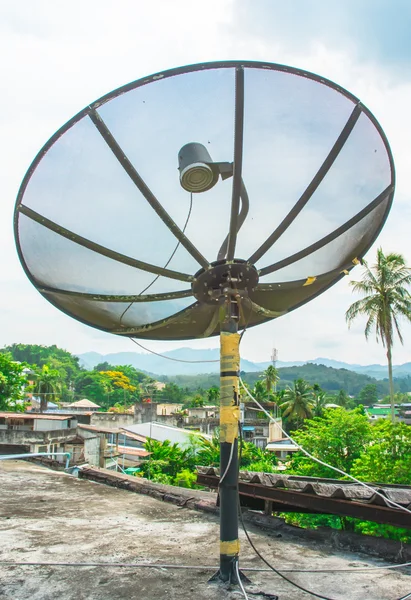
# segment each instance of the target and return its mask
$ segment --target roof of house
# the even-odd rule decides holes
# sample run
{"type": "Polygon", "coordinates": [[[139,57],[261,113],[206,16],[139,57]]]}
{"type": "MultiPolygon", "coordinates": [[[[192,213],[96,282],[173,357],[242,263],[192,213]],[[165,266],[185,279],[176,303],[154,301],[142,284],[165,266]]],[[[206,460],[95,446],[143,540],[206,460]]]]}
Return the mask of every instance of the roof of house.
{"type": "Polygon", "coordinates": [[[104,427],[99,425],[83,424],[79,424],[78,427],[82,429],[98,432],[105,433],[110,433],[115,434],[122,433],[120,429],[116,428],[114,428],[104,427]]]}
{"type": "Polygon", "coordinates": [[[269,451],[296,451],[299,449],[298,446],[287,439],[283,439],[279,440],[276,440],[272,441],[267,444],[265,449],[269,451]]]}
{"type": "Polygon", "coordinates": [[[90,408],[100,408],[100,406],[93,402],[87,399],[82,399],[80,400],[72,403],[68,405],[69,407],[90,408]]]}
{"type": "Polygon", "coordinates": [[[4,412],[0,412],[0,418],[10,419],[11,418],[15,418],[29,420],[37,419],[54,420],[66,420],[72,418],[77,418],[73,415],[58,415],[32,413],[5,412],[4,412]]]}
{"type": "Polygon", "coordinates": [[[126,429],[120,428],[119,433],[131,439],[144,443],[147,439],[146,436],[129,431],[124,430],[126,429]]]}
{"type": "Polygon", "coordinates": [[[371,415],[374,416],[388,416],[391,412],[391,408],[381,407],[365,407],[366,412],[371,415]]]}
{"type": "Polygon", "coordinates": [[[124,446],[118,446],[118,449],[121,454],[123,454],[141,457],[146,457],[150,455],[151,453],[145,450],[146,449],[132,447],[124,446]]]}
{"type": "Polygon", "coordinates": [[[153,422],[144,423],[131,425],[123,428],[126,432],[130,431],[146,438],[151,438],[162,442],[168,440],[174,443],[181,443],[179,444],[187,443],[192,435],[198,435],[211,440],[211,436],[194,431],[153,422]]]}

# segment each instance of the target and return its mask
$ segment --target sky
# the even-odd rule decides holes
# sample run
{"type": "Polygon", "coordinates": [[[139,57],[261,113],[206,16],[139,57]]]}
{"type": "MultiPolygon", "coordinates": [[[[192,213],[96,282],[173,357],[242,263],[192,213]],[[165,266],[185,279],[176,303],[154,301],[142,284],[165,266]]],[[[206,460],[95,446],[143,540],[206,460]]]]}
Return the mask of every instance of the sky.
{"type": "MultiPolygon", "coordinates": [[[[2,93],[0,97],[1,160],[3,168],[0,183],[0,287],[0,346],[13,343],[56,344],[74,353],[135,351],[132,342],[83,325],[63,314],[47,302],[27,280],[16,254],[12,224],[15,198],[22,179],[32,159],[51,135],[73,115],[95,99],[125,83],[168,68],[205,61],[242,59],[282,63],[314,72],[333,80],[355,94],[375,115],[388,137],[396,163],[397,184],[393,207],[383,230],[367,258],[372,264],[377,247],[401,253],[411,262],[411,246],[409,239],[411,172],[410,115],[411,95],[411,4],[406,0],[377,0],[347,1],[298,0],[283,2],[275,0],[209,0],[206,5],[184,0],[143,2],[139,0],[100,0],[97,11],[91,2],[73,0],[69,4],[50,0],[34,0],[23,7],[11,0],[0,0],[0,37],[2,93]]],[[[366,342],[363,335],[364,323],[360,318],[348,331],[343,315],[354,298],[346,278],[317,299],[281,318],[248,331],[242,341],[242,355],[254,361],[269,360],[273,346],[279,350],[279,360],[309,360],[320,356],[359,364],[384,363],[384,349],[372,340],[366,342]]],[[[179,343],[145,342],[146,346],[158,352],[189,345],[195,348],[218,346],[216,338],[179,343]]],[[[411,326],[404,325],[405,346],[396,343],[393,361],[398,364],[410,361],[411,326]]],[[[361,274],[357,266],[350,277],[355,280],[361,274]]]]}

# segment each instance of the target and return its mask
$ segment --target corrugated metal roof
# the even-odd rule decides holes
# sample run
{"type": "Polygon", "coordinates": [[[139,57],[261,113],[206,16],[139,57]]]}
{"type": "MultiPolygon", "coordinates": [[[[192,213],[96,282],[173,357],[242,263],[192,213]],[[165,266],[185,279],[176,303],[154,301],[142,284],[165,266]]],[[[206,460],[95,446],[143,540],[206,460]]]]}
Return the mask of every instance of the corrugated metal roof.
{"type": "Polygon", "coordinates": [[[136,456],[141,457],[146,457],[150,455],[151,453],[143,449],[133,447],[125,446],[118,446],[118,449],[121,454],[136,456]]]}
{"type": "MultiPolygon", "coordinates": [[[[239,475],[239,480],[245,482],[259,484],[267,487],[285,489],[321,497],[338,499],[390,507],[390,503],[374,492],[361,485],[351,482],[337,480],[295,476],[282,474],[241,471],[239,475]]],[[[411,486],[404,486],[373,483],[367,484],[387,498],[411,510],[411,486]]],[[[198,473],[219,477],[218,470],[212,467],[198,467],[198,473]]]]}
{"type": "Polygon", "coordinates": [[[42,414],[33,413],[27,414],[29,413],[7,412],[0,412],[0,418],[10,419],[11,418],[15,419],[34,420],[42,419],[49,420],[66,420],[76,418],[74,415],[65,415],[65,416],[53,414],[46,414],[42,413],[42,414]]]}
{"type": "Polygon", "coordinates": [[[120,429],[113,428],[103,427],[99,425],[83,424],[79,424],[78,427],[82,429],[98,432],[103,433],[110,433],[115,434],[122,433],[120,429]]]}
{"type": "Polygon", "coordinates": [[[82,399],[80,400],[72,403],[68,405],[68,407],[93,408],[100,408],[100,406],[93,402],[87,399],[82,399]]]}

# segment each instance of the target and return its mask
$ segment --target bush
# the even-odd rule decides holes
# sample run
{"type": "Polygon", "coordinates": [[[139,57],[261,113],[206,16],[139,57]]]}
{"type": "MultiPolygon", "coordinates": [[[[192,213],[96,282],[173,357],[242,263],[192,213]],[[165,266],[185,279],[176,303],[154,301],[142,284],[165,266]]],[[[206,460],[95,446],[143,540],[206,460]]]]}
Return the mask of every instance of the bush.
{"type": "Polygon", "coordinates": [[[196,473],[192,472],[187,469],[183,469],[177,474],[174,480],[174,485],[181,487],[188,488],[192,488],[196,487],[196,483],[197,477],[196,473]]]}

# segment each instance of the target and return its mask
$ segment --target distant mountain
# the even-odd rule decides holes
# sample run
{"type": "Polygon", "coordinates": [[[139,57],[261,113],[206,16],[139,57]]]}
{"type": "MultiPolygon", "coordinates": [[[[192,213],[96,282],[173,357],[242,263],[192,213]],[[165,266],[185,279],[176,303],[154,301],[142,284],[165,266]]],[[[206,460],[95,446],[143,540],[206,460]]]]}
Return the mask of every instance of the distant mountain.
{"type": "MultiPolygon", "coordinates": [[[[87,369],[92,369],[101,362],[107,362],[113,365],[120,365],[129,364],[140,370],[148,373],[166,376],[187,375],[214,373],[219,372],[219,349],[195,349],[187,347],[162,353],[173,360],[168,360],[150,353],[124,352],[114,353],[105,355],[95,352],[89,352],[78,355],[81,365],[87,369]],[[200,362],[179,362],[180,361],[198,361],[200,362]]],[[[277,361],[277,368],[285,368],[310,364],[322,365],[336,369],[345,369],[378,379],[386,379],[388,375],[386,366],[375,364],[366,366],[357,364],[352,364],[321,357],[308,361],[277,361]]],[[[242,357],[241,362],[241,370],[250,373],[254,373],[262,371],[270,365],[271,361],[261,362],[254,362],[242,357]]],[[[411,362],[393,367],[394,377],[398,378],[411,376],[411,362]]]]}

